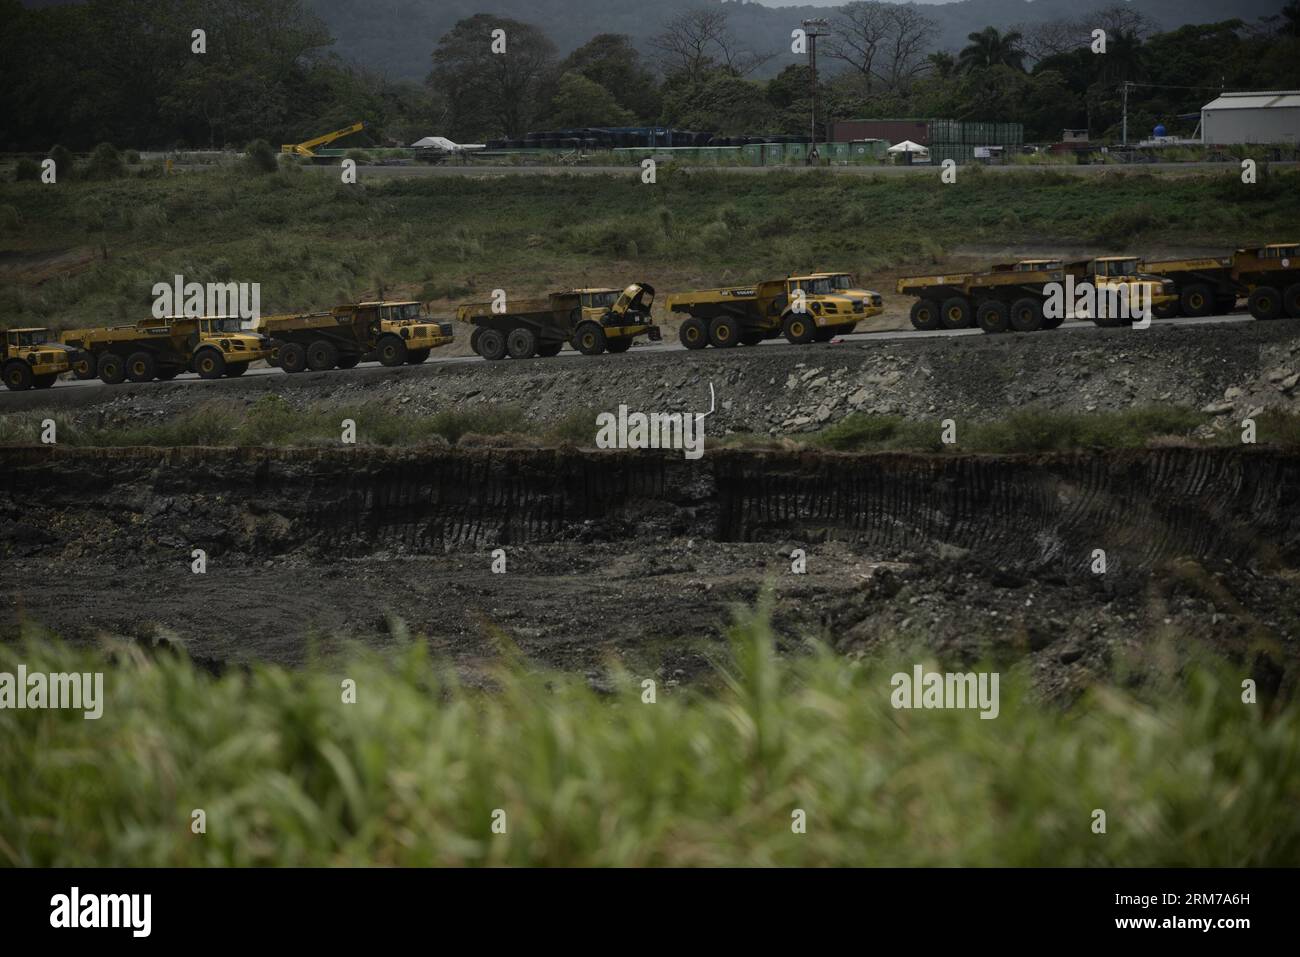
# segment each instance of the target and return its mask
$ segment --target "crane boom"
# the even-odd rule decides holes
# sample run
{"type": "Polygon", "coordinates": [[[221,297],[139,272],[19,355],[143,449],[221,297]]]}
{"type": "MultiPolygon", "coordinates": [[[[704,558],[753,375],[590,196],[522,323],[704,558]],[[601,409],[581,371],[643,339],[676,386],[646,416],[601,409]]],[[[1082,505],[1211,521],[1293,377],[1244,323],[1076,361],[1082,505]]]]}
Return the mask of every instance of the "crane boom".
{"type": "Polygon", "coordinates": [[[283,144],[281,150],[282,154],[293,154],[306,157],[314,156],[314,149],[324,146],[336,140],[362,130],[366,127],[364,122],[357,122],[348,127],[341,129],[295,144],[283,144]]]}

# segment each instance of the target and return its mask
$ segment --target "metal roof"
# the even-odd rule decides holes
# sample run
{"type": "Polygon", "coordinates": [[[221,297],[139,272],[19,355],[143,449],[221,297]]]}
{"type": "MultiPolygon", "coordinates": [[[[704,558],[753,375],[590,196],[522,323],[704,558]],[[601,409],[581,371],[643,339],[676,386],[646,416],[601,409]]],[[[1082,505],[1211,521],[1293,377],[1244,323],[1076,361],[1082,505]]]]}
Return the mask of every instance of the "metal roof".
{"type": "Polygon", "coordinates": [[[1260,91],[1258,92],[1226,93],[1202,107],[1202,110],[1258,109],[1271,108],[1293,108],[1300,107],[1300,91],[1260,91]]]}

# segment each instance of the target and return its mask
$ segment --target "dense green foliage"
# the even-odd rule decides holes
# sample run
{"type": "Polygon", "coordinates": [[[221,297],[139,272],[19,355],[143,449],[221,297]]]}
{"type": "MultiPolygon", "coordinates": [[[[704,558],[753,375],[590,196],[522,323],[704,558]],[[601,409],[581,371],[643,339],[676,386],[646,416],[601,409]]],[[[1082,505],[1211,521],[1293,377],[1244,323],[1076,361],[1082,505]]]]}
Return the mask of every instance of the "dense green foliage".
{"type": "MultiPolygon", "coordinates": [[[[537,129],[658,122],[720,133],[804,133],[808,126],[810,92],[805,53],[790,50],[790,29],[813,8],[766,8],[758,4],[675,2],[650,10],[643,3],[582,13],[582,3],[566,2],[560,10],[478,11],[470,0],[453,4],[387,3],[381,16],[348,0],[100,0],[28,10],[16,0],[0,0],[0,148],[33,151],[59,141],[82,151],[104,140],[140,148],[231,148],[255,139],[290,143],[364,119],[368,129],[342,145],[400,145],[432,133],[470,142],[537,129]],[[506,54],[491,51],[491,33],[506,30],[506,54]]],[[[1163,30],[1136,5],[1099,0],[1091,11],[1037,0],[1029,24],[1017,30],[974,23],[953,38],[954,25],[975,13],[964,4],[912,7],[871,1],[815,10],[832,21],[820,48],[819,118],[914,116],[1023,122],[1031,140],[1056,140],[1062,128],[1089,128],[1095,136],[1115,135],[1123,81],[1139,82],[1130,95],[1130,130],[1146,132],[1158,121],[1175,130],[1179,115],[1195,112],[1219,89],[1293,89],[1300,86],[1300,3],[1282,0],[1266,22],[1237,19],[1163,30]],[[1095,55],[1088,46],[1094,26],[1109,31],[1107,54],[1095,55]]],[[[1161,14],[1177,23],[1207,12],[1194,6],[1161,14]]]]}
{"type": "Polygon", "coordinates": [[[1202,659],[1184,644],[1160,661],[1180,661],[1181,676],[1154,680],[1140,694],[1099,687],[1065,713],[1033,699],[1021,669],[1001,667],[999,716],[985,721],[973,710],[894,710],[890,675],[920,662],[945,671],[926,655],[895,648],[887,661],[849,662],[818,644],[781,658],[764,614],[742,617],[711,688],[659,688],[648,704],[641,674],[614,671],[615,693],[601,697],[572,677],[539,672],[501,639],[502,661],[491,693],[466,690],[399,626],[392,649],[320,661],[296,672],[263,665],[213,678],[175,655],[110,644],[114,657],[37,638],[0,646],[0,671],[105,672],[102,718],[89,721],[73,710],[0,710],[0,860],[15,865],[867,865],[1208,866],[1291,865],[1300,854],[1300,709],[1291,704],[1242,704],[1239,669],[1202,659]],[[206,834],[192,833],[193,810],[206,814],[206,834]],[[1106,811],[1106,833],[1093,832],[1094,809],[1106,811]],[[343,703],[343,680],[355,681],[355,703],[343,703]],[[793,826],[802,810],[805,833],[793,826]]]}

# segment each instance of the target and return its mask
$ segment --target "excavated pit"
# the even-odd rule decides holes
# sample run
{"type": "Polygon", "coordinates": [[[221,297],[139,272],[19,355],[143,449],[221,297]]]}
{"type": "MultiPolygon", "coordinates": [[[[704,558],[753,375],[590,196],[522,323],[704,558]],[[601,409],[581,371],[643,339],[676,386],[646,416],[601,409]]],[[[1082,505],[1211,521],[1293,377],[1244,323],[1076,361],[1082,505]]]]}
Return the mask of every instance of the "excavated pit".
{"type": "Polygon", "coordinates": [[[773,590],[776,622],[782,635],[822,634],[847,654],[905,638],[960,657],[1004,651],[1033,658],[1055,688],[1076,670],[1108,668],[1119,648],[1132,649],[1171,629],[1245,656],[1261,637],[1271,639],[1278,669],[1290,668],[1300,631],[1294,582],[1300,549],[1300,452],[1263,448],[1178,448],[1008,456],[719,451],[691,461],[680,454],[496,448],[344,449],[182,448],[28,448],[1,449],[0,531],[5,635],[33,620],[77,641],[107,634],[184,641],[197,657],[301,661],[309,644],[346,639],[385,641],[398,619],[469,671],[495,656],[501,633],[546,664],[596,673],[611,655],[684,680],[698,672],[736,604],[753,602],[765,582],[773,590]],[[505,549],[507,573],[491,572],[493,550],[505,549]],[[206,573],[192,573],[193,549],[207,553],[206,573]],[[807,552],[807,572],[794,574],[794,548],[807,552]],[[1095,573],[1098,550],[1105,551],[1106,572],[1095,573]]]}

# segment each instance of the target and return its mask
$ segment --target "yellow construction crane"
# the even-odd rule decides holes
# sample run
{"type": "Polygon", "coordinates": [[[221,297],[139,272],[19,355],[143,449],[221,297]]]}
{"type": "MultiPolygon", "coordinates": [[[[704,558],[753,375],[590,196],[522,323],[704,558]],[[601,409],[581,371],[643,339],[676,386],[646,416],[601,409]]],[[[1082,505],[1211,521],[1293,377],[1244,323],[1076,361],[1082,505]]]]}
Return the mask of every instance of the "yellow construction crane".
{"type": "Polygon", "coordinates": [[[281,148],[282,154],[291,154],[306,157],[314,157],[314,149],[325,146],[336,140],[365,129],[365,122],[358,122],[350,126],[295,144],[284,144],[281,148]]]}

